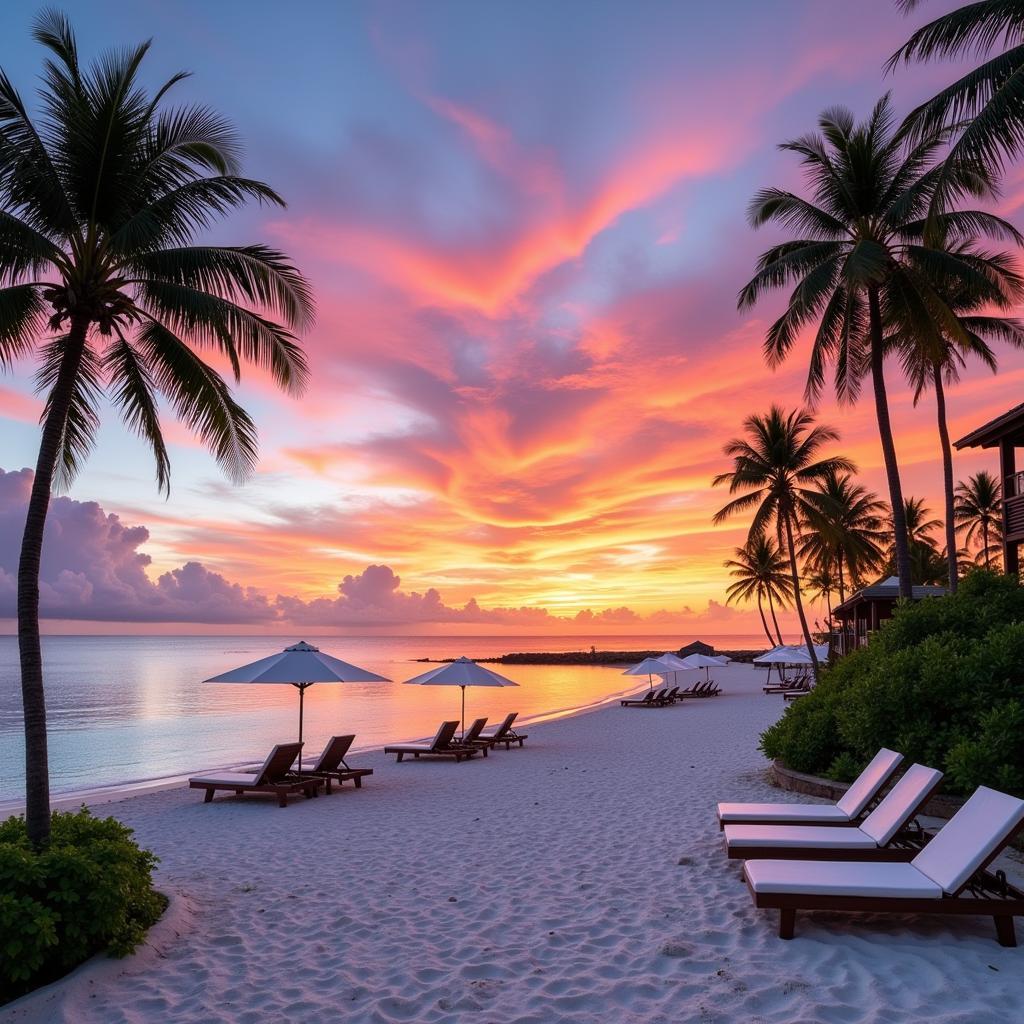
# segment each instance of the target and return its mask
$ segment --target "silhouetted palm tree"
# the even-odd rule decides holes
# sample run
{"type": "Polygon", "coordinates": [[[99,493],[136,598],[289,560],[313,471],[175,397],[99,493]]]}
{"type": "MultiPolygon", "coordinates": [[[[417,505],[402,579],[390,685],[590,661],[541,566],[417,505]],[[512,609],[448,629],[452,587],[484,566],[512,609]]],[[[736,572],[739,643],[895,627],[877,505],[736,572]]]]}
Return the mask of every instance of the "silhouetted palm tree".
{"type": "Polygon", "coordinates": [[[774,404],[766,415],[751,415],[744,420],[745,436],[730,441],[722,451],[733,461],[732,471],[714,477],[713,486],[728,484],[730,494],[742,494],[715,513],[714,522],[719,524],[739,512],[750,510],[754,513],[748,536],[764,535],[773,526],[780,546],[788,553],[795,606],[815,676],[818,672],[818,662],[800,595],[800,580],[796,551],[796,534],[802,519],[817,501],[818,489],[829,474],[852,471],[852,464],[844,457],[821,457],[823,445],[838,439],[838,433],[830,427],[814,423],[811,413],[801,410],[786,412],[774,404]]]}
{"type": "Polygon", "coordinates": [[[18,572],[18,626],[26,741],[26,822],[30,840],[39,845],[50,833],[46,717],[39,633],[39,564],[52,485],[70,482],[95,443],[102,396],[118,409],[127,427],[145,439],[153,450],[159,487],[169,489],[169,458],[162,434],[157,395],[162,396],[175,416],[200,436],[232,479],[244,478],[257,461],[257,437],[252,419],[233,399],[229,386],[199,353],[210,350],[227,358],[237,381],[242,361],[262,367],[282,387],[295,394],[304,386],[308,368],[294,332],[311,324],[312,300],[305,280],[283,254],[265,246],[193,245],[194,238],[217,218],[249,200],[284,205],[272,188],[238,174],[238,140],[231,126],[203,106],[166,107],[167,93],[184,75],[175,75],[151,96],[138,83],[138,70],[150,44],[112,53],[89,68],[80,64],[74,35],[62,15],[46,12],[35,21],[34,37],[51,53],[44,65],[40,115],[33,121],[6,74],[0,77],[0,364],[35,355],[45,400],[39,453],[29,503],[18,572]]]}
{"type": "MultiPolygon", "coordinates": [[[[802,158],[811,198],[776,188],[761,189],[750,204],[749,218],[754,228],[775,221],[799,236],[769,248],[759,259],[756,274],[740,293],[739,308],[752,307],[765,291],[793,284],[785,313],[769,328],[764,347],[769,366],[781,363],[810,326],[815,325],[806,392],[812,401],[823,389],[827,365],[833,364],[835,385],[840,401],[855,401],[865,372],[870,374],[891,507],[895,509],[896,560],[902,596],[910,595],[911,579],[900,476],[890,419],[884,372],[884,326],[898,310],[903,321],[922,331],[951,314],[933,282],[970,290],[979,296],[999,293],[974,254],[933,248],[923,238],[935,185],[936,163],[949,134],[939,127],[911,145],[896,135],[889,99],[885,96],[862,125],[845,108],[828,109],[819,120],[819,131],[781,145],[802,158]]],[[[999,236],[1002,223],[982,211],[954,211],[931,217],[944,238],[960,237],[968,230],[999,236]]],[[[980,172],[962,169],[950,173],[959,193],[991,194],[991,182],[980,172]]]]}
{"type": "Polygon", "coordinates": [[[774,609],[776,604],[783,608],[788,604],[792,594],[792,584],[786,557],[777,545],[763,534],[749,537],[744,545],[735,549],[735,558],[726,560],[724,564],[736,582],[729,585],[726,592],[728,604],[755,599],[764,630],[770,644],[782,644],[782,639],[774,609]],[[763,601],[767,597],[775,631],[773,635],[764,614],[763,601]]]}
{"type": "MultiPolygon", "coordinates": [[[[1007,309],[1017,305],[1021,296],[1021,280],[1014,269],[1012,257],[1007,254],[978,253],[988,266],[991,279],[1000,282],[1002,298],[995,302],[990,294],[983,301],[967,293],[947,296],[947,304],[955,314],[950,320],[936,323],[934,331],[928,333],[897,325],[888,340],[900,353],[906,375],[913,387],[915,406],[929,386],[934,392],[943,469],[944,517],[946,551],[954,553],[948,559],[948,583],[952,592],[956,592],[958,581],[954,511],[954,490],[952,452],[947,422],[945,388],[959,381],[961,370],[971,356],[981,360],[994,374],[999,367],[990,342],[1001,341],[1018,348],[1024,347],[1024,324],[1015,318],[981,313],[983,306],[994,305],[1007,309]]],[[[1024,242],[1008,223],[1007,232],[1020,243],[1024,242]]]]}
{"type": "Polygon", "coordinates": [[[957,485],[954,513],[956,533],[963,535],[965,541],[969,544],[980,542],[981,546],[974,559],[988,569],[992,569],[992,554],[998,554],[1002,537],[1002,505],[1000,484],[994,475],[987,471],[983,470],[957,485]]]}
{"type": "MultiPolygon", "coordinates": [[[[1024,153],[1024,0],[979,0],[936,18],[916,31],[886,64],[889,69],[903,62],[972,56],[983,59],[981,63],[911,112],[905,123],[912,138],[923,138],[943,126],[953,125],[962,130],[949,149],[945,167],[951,169],[983,167],[999,173],[1007,161],[1024,153]]],[[[957,191],[955,176],[940,170],[935,194],[941,203],[957,191]]],[[[920,6],[920,0],[896,0],[899,7],[908,12],[920,6]]]]}
{"type": "Polygon", "coordinates": [[[885,558],[887,505],[863,485],[856,483],[850,474],[833,474],[822,480],[820,494],[806,511],[805,528],[798,555],[815,565],[835,561],[835,580],[841,605],[846,600],[845,579],[848,574],[852,588],[859,587],[866,575],[879,569],[885,558]]]}
{"type": "MultiPolygon", "coordinates": [[[[911,558],[913,585],[936,584],[946,582],[947,558],[940,550],[933,535],[943,527],[942,521],[932,517],[932,510],[925,505],[924,499],[909,497],[905,500],[904,510],[911,558]]],[[[894,563],[891,526],[891,513],[889,520],[890,532],[889,565],[891,570],[894,563]]]]}

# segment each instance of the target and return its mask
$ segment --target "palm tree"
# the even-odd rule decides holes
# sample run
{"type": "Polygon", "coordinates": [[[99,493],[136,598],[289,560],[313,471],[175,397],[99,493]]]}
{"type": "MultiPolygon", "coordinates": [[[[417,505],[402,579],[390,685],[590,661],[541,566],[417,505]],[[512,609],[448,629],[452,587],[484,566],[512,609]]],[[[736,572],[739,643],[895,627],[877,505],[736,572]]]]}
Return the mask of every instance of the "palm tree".
{"type": "Polygon", "coordinates": [[[755,538],[774,526],[779,546],[788,553],[793,598],[815,676],[818,672],[818,662],[801,599],[796,547],[796,533],[803,518],[816,507],[816,489],[830,473],[852,472],[852,464],[844,457],[820,457],[823,445],[838,439],[838,433],[830,427],[815,423],[810,413],[803,410],[787,412],[774,404],[766,415],[752,415],[743,420],[746,436],[730,441],[722,451],[733,461],[732,471],[714,477],[713,486],[728,484],[730,494],[742,494],[715,513],[714,522],[719,523],[742,511],[755,511],[748,535],[755,538]]]}
{"type": "MultiPolygon", "coordinates": [[[[968,294],[947,296],[947,303],[956,317],[930,334],[897,328],[887,341],[901,353],[905,374],[914,388],[914,406],[930,386],[935,394],[937,422],[943,466],[944,520],[946,550],[951,553],[948,559],[948,581],[951,592],[957,592],[958,578],[952,450],[947,422],[945,388],[960,381],[960,372],[970,356],[978,357],[994,374],[999,367],[989,342],[1004,341],[1018,348],[1024,347],[1024,323],[1014,318],[979,313],[981,303],[968,294]]],[[[993,278],[1000,281],[1003,297],[998,304],[1004,308],[1014,305],[1021,295],[1021,280],[1013,268],[1012,258],[1006,254],[986,254],[982,256],[992,269],[993,278]]]]}
{"type": "Polygon", "coordinates": [[[957,485],[954,512],[956,534],[962,534],[967,544],[975,544],[980,538],[981,546],[975,559],[987,569],[992,567],[992,554],[999,551],[1002,534],[1002,508],[1000,484],[994,475],[987,471],[983,470],[957,485]]]}
{"type": "MultiPolygon", "coordinates": [[[[905,500],[904,517],[906,522],[911,559],[913,585],[935,584],[942,583],[946,579],[948,556],[941,553],[933,535],[944,526],[941,520],[932,517],[932,510],[925,505],[924,499],[909,497],[905,500]]],[[[894,565],[894,550],[891,529],[889,535],[890,542],[889,559],[890,568],[894,565]]],[[[890,514],[889,525],[893,521],[890,514]]]]}
{"type": "Polygon", "coordinates": [[[166,107],[167,93],[184,75],[175,75],[150,97],[136,79],[150,44],[111,54],[90,67],[80,65],[75,38],[63,16],[45,12],[35,23],[34,36],[46,49],[40,115],[33,120],[6,74],[0,76],[0,363],[34,355],[39,361],[38,379],[45,396],[40,446],[27,514],[18,572],[18,630],[26,741],[26,826],[33,844],[44,843],[50,830],[45,699],[39,633],[39,569],[44,529],[52,487],[66,485],[80,468],[95,442],[101,399],[104,395],[153,450],[158,487],[168,492],[170,470],[157,396],[207,445],[231,479],[242,479],[257,462],[257,437],[252,419],[233,399],[229,385],[199,354],[209,350],[225,356],[237,381],[243,360],[265,369],[280,387],[297,394],[307,379],[306,362],[295,333],[312,323],[312,301],[306,281],[282,253],[261,245],[231,246],[191,244],[212,221],[249,200],[284,205],[271,187],[238,174],[238,140],[231,126],[203,106],[166,107]]]}
{"type": "MultiPolygon", "coordinates": [[[[936,161],[950,133],[938,127],[911,145],[896,134],[888,95],[878,102],[868,119],[858,126],[849,110],[831,108],[819,118],[819,131],[781,145],[802,158],[811,198],[773,187],[760,190],[751,202],[748,219],[755,228],[775,221],[800,236],[769,248],[759,259],[756,274],[739,294],[740,309],[752,307],[767,290],[794,284],[785,312],[767,331],[763,350],[770,366],[781,364],[809,325],[816,324],[807,381],[807,400],[814,401],[823,389],[827,364],[833,364],[836,391],[841,401],[856,401],[863,376],[870,374],[891,507],[895,509],[895,538],[900,594],[910,596],[911,578],[900,475],[890,420],[884,370],[885,353],[884,326],[896,313],[916,330],[930,333],[934,321],[946,321],[952,314],[933,283],[936,279],[981,296],[998,296],[999,288],[975,253],[946,251],[925,243],[925,224],[930,223],[947,238],[959,238],[969,231],[1003,235],[1006,225],[982,211],[953,211],[928,218],[938,166],[936,161]]],[[[991,182],[980,172],[963,169],[949,173],[958,193],[991,194],[991,182]]]]}
{"type": "Polygon", "coordinates": [[[730,575],[737,580],[726,589],[727,604],[755,599],[765,634],[770,644],[783,643],[774,610],[776,602],[784,608],[792,595],[792,586],[786,558],[779,546],[762,533],[748,538],[744,545],[735,549],[735,558],[726,561],[724,565],[731,570],[730,575]],[[767,598],[775,631],[773,635],[765,616],[763,606],[763,598],[767,598]]]}
{"type": "Polygon", "coordinates": [[[846,601],[845,580],[848,574],[853,588],[859,586],[865,575],[879,568],[884,559],[886,504],[863,485],[856,483],[851,474],[831,474],[822,481],[820,492],[806,513],[806,526],[798,554],[802,559],[816,565],[835,563],[835,578],[840,604],[846,601]]]}
{"type": "MultiPolygon", "coordinates": [[[[984,60],[978,65],[910,113],[905,124],[911,137],[924,137],[943,125],[955,125],[963,131],[950,147],[946,168],[981,167],[997,171],[1024,151],[1024,0],[980,0],[941,16],[917,30],[905,44],[891,56],[886,66],[890,70],[901,62],[928,61],[937,58],[961,58],[971,55],[984,60]]],[[[936,195],[941,199],[956,188],[949,174],[942,172],[936,195]]],[[[919,6],[920,0],[896,0],[906,13],[919,6]]]]}
{"type": "Polygon", "coordinates": [[[824,601],[826,605],[828,626],[830,637],[832,630],[832,613],[831,594],[836,591],[837,579],[830,561],[822,561],[814,564],[810,572],[805,575],[804,580],[812,597],[824,601]]]}

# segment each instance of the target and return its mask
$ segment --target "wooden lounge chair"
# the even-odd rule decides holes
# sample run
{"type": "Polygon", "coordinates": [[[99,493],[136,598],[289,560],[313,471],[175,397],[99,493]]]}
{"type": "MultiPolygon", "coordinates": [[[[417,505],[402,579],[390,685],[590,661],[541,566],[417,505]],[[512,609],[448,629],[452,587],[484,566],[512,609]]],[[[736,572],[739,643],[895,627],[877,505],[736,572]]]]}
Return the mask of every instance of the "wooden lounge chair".
{"type": "Polygon", "coordinates": [[[405,755],[412,754],[416,760],[423,756],[453,758],[458,762],[472,757],[478,752],[478,748],[461,746],[453,741],[460,724],[458,720],[443,722],[433,740],[428,744],[412,744],[387,746],[383,749],[385,754],[393,753],[397,755],[397,763],[401,763],[405,755]]]}
{"type": "Polygon", "coordinates": [[[882,748],[836,804],[762,803],[719,803],[717,809],[720,828],[728,824],[790,824],[849,825],[858,821],[893,774],[903,758],[901,754],[882,748]]]}
{"type": "Polygon", "coordinates": [[[907,833],[908,826],[935,791],[942,778],[942,772],[918,764],[911,766],[860,825],[835,826],[758,824],[725,826],[724,834],[728,858],[734,859],[776,858],[781,859],[877,861],[909,861],[918,853],[924,841],[923,832],[907,833]]]}
{"type": "Polygon", "coordinates": [[[779,937],[793,938],[796,910],[825,910],[833,912],[906,913],[992,916],[1000,945],[1016,946],[1014,917],[1024,916],[1024,893],[1007,883],[1001,873],[993,875],[984,870],[1024,826],[1024,800],[981,786],[913,860],[905,863],[875,863],[774,860],[756,860],[745,862],[743,870],[755,907],[780,910],[779,937]]]}
{"type": "MultiPolygon", "coordinates": [[[[361,788],[363,778],[373,774],[373,768],[352,768],[345,762],[345,757],[355,739],[354,735],[332,736],[318,758],[312,766],[303,768],[302,777],[309,775],[315,776],[324,780],[327,794],[332,792],[332,782],[337,781],[340,785],[347,781],[353,781],[356,788],[361,788]]],[[[296,776],[293,771],[290,776],[296,776]]]]}
{"type": "Polygon", "coordinates": [[[492,734],[481,734],[475,741],[478,746],[493,748],[499,743],[505,743],[507,751],[513,743],[518,743],[521,748],[524,740],[528,738],[528,734],[518,734],[512,727],[513,723],[517,717],[517,711],[508,714],[504,720],[492,734]]]}
{"type": "Polygon", "coordinates": [[[452,741],[452,746],[463,746],[473,748],[479,750],[487,758],[490,744],[486,742],[481,743],[480,739],[483,729],[486,726],[487,720],[485,717],[476,719],[462,737],[452,741]]]}
{"type": "Polygon", "coordinates": [[[643,698],[633,698],[620,700],[620,706],[625,707],[659,707],[664,706],[666,697],[668,690],[664,688],[657,691],[652,690],[643,698]]]}
{"type": "Polygon", "coordinates": [[[307,798],[317,797],[319,788],[325,784],[323,779],[307,776],[300,779],[289,775],[289,770],[300,752],[302,744],[296,743],[277,744],[271,751],[260,770],[255,773],[219,772],[204,776],[197,776],[189,779],[189,788],[206,789],[205,802],[211,802],[216,791],[221,790],[233,791],[237,795],[251,792],[276,794],[280,807],[286,807],[288,795],[300,792],[307,798]]]}

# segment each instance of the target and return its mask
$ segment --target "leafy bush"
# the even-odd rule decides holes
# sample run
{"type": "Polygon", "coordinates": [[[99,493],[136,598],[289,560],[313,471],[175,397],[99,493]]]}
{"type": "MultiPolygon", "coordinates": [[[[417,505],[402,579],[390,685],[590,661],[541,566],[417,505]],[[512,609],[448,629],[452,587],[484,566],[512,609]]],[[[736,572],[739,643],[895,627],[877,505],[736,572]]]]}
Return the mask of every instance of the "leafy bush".
{"type": "Polygon", "coordinates": [[[132,830],[112,818],[96,819],[84,807],[79,813],[53,812],[50,843],[37,852],[28,841],[23,818],[13,816],[0,824],[0,1004],[57,978],[98,951],[121,957],[131,952],[167,906],[167,899],[152,888],[152,870],[158,859],[132,841],[132,830]]]}
{"type": "Polygon", "coordinates": [[[967,794],[983,783],[1024,797],[1024,589],[1013,578],[975,570],[963,579],[956,595],[902,605],[865,648],[849,654],[824,671],[814,692],[791,705],[782,718],[762,735],[761,750],[796,770],[826,775],[842,780],[852,779],[882,745],[901,751],[907,758],[945,770],[945,790],[967,794]]]}

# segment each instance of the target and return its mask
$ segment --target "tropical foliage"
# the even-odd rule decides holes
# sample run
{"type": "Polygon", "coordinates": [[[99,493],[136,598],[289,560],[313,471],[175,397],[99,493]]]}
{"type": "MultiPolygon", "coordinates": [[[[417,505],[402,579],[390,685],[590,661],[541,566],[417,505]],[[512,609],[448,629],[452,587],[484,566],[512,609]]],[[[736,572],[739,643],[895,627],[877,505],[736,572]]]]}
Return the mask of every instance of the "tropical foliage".
{"type": "Polygon", "coordinates": [[[226,360],[237,382],[243,363],[254,364],[290,394],[301,392],[308,373],[296,334],[310,325],[314,306],[307,283],[284,254],[262,244],[234,246],[195,242],[215,220],[251,200],[280,207],[282,200],[269,186],[240,174],[238,138],[229,124],[203,106],[168,106],[168,94],[185,75],[176,74],[150,95],[140,84],[139,73],[150,44],[112,53],[90,67],[81,63],[74,34],[63,17],[51,12],[37,19],[34,36],[46,48],[39,117],[33,118],[12,82],[0,71],[0,366],[30,357],[38,360],[38,385],[45,398],[40,447],[29,505],[18,576],[18,625],[26,738],[28,835],[40,844],[49,830],[46,718],[38,624],[40,555],[51,488],[68,484],[95,445],[103,398],[118,410],[126,427],[141,436],[153,450],[158,487],[169,489],[170,463],[162,431],[160,402],[203,441],[232,480],[243,479],[258,459],[254,421],[234,400],[230,386],[208,360],[208,353],[226,360]]]}
{"type": "Polygon", "coordinates": [[[50,840],[44,850],[37,850],[30,841],[24,819],[16,816],[0,823],[0,1004],[59,977],[99,951],[122,957],[133,950],[166,907],[167,899],[152,888],[152,873],[157,858],[135,845],[131,830],[113,818],[95,819],[84,809],[78,813],[53,812],[50,840]]]}
{"type": "Polygon", "coordinates": [[[893,620],[883,625],[868,646],[847,655],[823,672],[815,690],[794,704],[762,737],[762,750],[797,770],[849,779],[883,746],[901,751],[908,760],[933,765],[947,772],[945,787],[952,792],[968,793],[983,784],[1024,796],[1024,688],[1019,669],[1024,657],[1024,589],[1014,580],[979,570],[967,574],[955,595],[924,600],[899,608],[893,620]]]}

